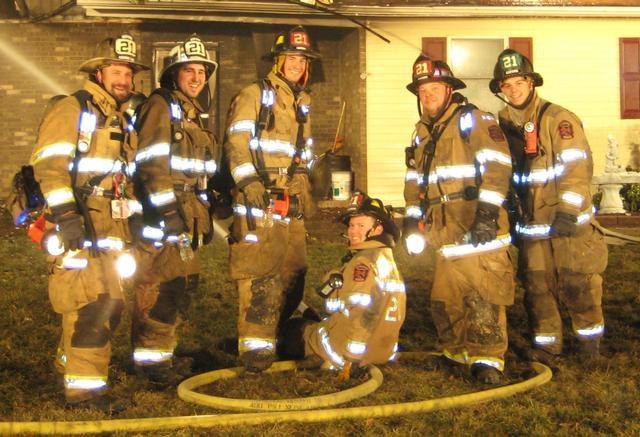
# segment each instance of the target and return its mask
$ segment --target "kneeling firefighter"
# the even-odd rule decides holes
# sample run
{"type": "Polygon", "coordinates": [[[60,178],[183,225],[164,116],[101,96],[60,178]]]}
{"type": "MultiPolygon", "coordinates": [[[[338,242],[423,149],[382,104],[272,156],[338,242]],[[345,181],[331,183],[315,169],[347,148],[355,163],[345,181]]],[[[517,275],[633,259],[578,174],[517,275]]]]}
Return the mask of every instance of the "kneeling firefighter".
{"type": "Polygon", "coordinates": [[[95,407],[111,410],[114,400],[106,391],[111,349],[110,339],[124,308],[124,295],[118,268],[134,267],[133,258],[125,252],[130,240],[128,218],[141,207],[127,190],[136,139],[121,108],[132,95],[134,74],[149,68],[136,61],[136,43],[128,33],[117,37],[105,39],[97,46],[95,56],[81,65],[80,70],[90,76],[83,89],[57,102],[47,113],[40,127],[36,148],[31,157],[36,179],[40,184],[46,201],[47,232],[42,244],[49,247],[49,296],[54,310],[62,315],[63,331],[55,367],[63,374],[66,402],[73,407],[95,407]]]}
{"type": "Polygon", "coordinates": [[[188,309],[191,294],[197,290],[200,270],[198,248],[211,240],[212,230],[207,185],[217,168],[216,160],[217,146],[213,135],[205,126],[202,115],[204,110],[197,98],[218,66],[211,60],[204,44],[198,36],[194,35],[173,48],[165,59],[161,77],[161,88],[154,91],[139,112],[136,127],[139,134],[139,147],[136,157],[137,172],[136,187],[143,201],[145,225],[142,229],[138,250],[140,267],[135,279],[135,301],[132,325],[133,356],[137,371],[144,374],[158,388],[174,385],[191,371],[188,357],[179,361],[173,356],[177,341],[176,331],[182,313],[188,309]]]}
{"type": "Polygon", "coordinates": [[[406,297],[404,284],[395,262],[392,250],[400,235],[389,210],[380,200],[371,198],[361,192],[355,192],[350,205],[341,220],[347,227],[347,236],[349,240],[349,252],[343,259],[343,266],[325,275],[325,282],[316,289],[325,300],[325,309],[330,315],[320,322],[312,322],[299,318],[292,318],[285,323],[279,338],[279,350],[285,357],[297,359],[316,357],[327,363],[329,367],[343,370],[346,374],[369,364],[384,364],[395,357],[399,332],[405,318],[406,297]]]}
{"type": "Polygon", "coordinates": [[[260,81],[241,90],[232,103],[228,113],[226,138],[224,149],[235,185],[233,196],[234,207],[233,240],[230,249],[230,270],[239,294],[238,345],[241,362],[248,371],[259,372],[269,367],[275,358],[276,331],[280,320],[287,320],[302,300],[305,274],[307,270],[305,216],[310,216],[314,210],[310,189],[307,164],[310,158],[312,142],[309,115],[310,97],[306,90],[310,72],[310,61],[319,55],[312,49],[310,37],[303,27],[299,26],[277,35],[269,57],[273,59],[272,70],[260,81]],[[275,211],[276,201],[289,205],[287,209],[275,211]]]}

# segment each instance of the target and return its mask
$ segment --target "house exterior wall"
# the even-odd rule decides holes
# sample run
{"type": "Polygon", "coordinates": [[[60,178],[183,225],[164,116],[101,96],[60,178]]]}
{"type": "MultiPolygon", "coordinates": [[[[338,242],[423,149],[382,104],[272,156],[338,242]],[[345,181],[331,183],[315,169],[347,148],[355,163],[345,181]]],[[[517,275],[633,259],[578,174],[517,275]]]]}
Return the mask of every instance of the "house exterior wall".
{"type": "MultiPolygon", "coordinates": [[[[288,26],[271,27],[263,25],[179,22],[123,22],[118,19],[98,22],[62,22],[33,24],[10,22],[0,24],[0,53],[3,57],[0,67],[0,133],[0,198],[4,198],[9,191],[12,177],[19,167],[27,163],[36,139],[36,131],[46,103],[54,94],[70,94],[81,87],[86,75],[77,71],[82,62],[92,57],[96,44],[104,38],[129,31],[139,44],[139,54],[145,64],[152,65],[152,47],[154,42],[169,42],[183,40],[195,32],[205,41],[216,43],[219,63],[217,82],[217,105],[211,110],[214,132],[222,139],[226,112],[232,98],[239,90],[257,79],[256,62],[252,30],[273,33],[288,26]],[[46,76],[59,86],[47,86],[43,80],[46,76]],[[19,62],[18,57],[30,63],[33,67],[19,62]]],[[[360,66],[364,64],[364,36],[352,28],[332,28],[308,27],[310,34],[316,40],[323,59],[324,82],[312,84],[312,123],[317,151],[322,152],[333,144],[342,101],[346,99],[349,110],[349,127],[345,129],[346,143],[351,149],[364,142],[360,138],[364,131],[364,112],[358,109],[364,105],[364,81],[359,77],[360,66]]],[[[150,71],[136,75],[136,89],[148,95],[152,89],[152,79],[150,71]]],[[[364,178],[364,163],[353,166],[357,177],[364,178]]]]}
{"type": "Polygon", "coordinates": [[[409,143],[414,124],[417,120],[416,98],[404,88],[411,79],[412,64],[420,50],[422,37],[489,37],[494,38],[533,37],[534,69],[544,77],[544,85],[537,90],[543,98],[566,107],[582,119],[594,156],[594,174],[603,173],[608,133],[613,134],[620,144],[620,164],[626,166],[629,159],[629,145],[640,142],[640,120],[622,120],[620,116],[619,37],[640,37],[640,19],[511,18],[507,19],[462,19],[378,20],[370,22],[370,26],[392,40],[390,45],[370,34],[366,35],[367,151],[367,165],[369,192],[396,206],[405,206],[402,194],[405,168],[403,150],[409,143]]]}

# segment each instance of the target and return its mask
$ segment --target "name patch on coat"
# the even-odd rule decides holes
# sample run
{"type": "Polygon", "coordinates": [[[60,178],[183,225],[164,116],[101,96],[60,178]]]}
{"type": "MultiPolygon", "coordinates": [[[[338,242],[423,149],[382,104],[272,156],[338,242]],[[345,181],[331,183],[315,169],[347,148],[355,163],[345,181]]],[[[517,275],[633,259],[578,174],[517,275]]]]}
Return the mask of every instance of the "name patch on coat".
{"type": "Polygon", "coordinates": [[[358,264],[354,269],[353,280],[357,282],[364,282],[366,279],[368,275],[369,271],[369,267],[364,264],[358,264]]]}
{"type": "Polygon", "coordinates": [[[489,136],[496,142],[501,142],[505,141],[505,138],[502,130],[497,125],[493,125],[488,128],[488,130],[489,136]]]}
{"type": "Polygon", "coordinates": [[[563,139],[573,139],[574,135],[572,124],[568,121],[566,120],[562,120],[558,126],[559,132],[560,137],[563,139]]]}

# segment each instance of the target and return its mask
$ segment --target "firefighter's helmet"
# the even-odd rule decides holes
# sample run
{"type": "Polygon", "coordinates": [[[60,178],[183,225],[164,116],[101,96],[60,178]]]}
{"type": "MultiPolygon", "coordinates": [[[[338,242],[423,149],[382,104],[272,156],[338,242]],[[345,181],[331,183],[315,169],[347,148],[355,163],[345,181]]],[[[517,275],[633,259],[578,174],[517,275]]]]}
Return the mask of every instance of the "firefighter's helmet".
{"type": "Polygon", "coordinates": [[[341,217],[341,221],[348,226],[350,218],[355,216],[366,215],[374,218],[382,224],[384,229],[384,233],[390,234],[396,243],[400,237],[400,231],[393,220],[391,207],[385,206],[380,199],[372,198],[366,194],[355,190],[352,196],[350,203],[346,211],[341,217]]]}
{"type": "Polygon", "coordinates": [[[443,82],[451,86],[455,90],[466,88],[466,84],[461,80],[455,77],[447,63],[440,60],[433,60],[428,56],[424,54],[420,54],[416,59],[413,65],[412,74],[412,82],[405,87],[416,96],[418,93],[418,88],[420,84],[431,82],[443,82]]]}
{"type": "Polygon", "coordinates": [[[301,54],[309,58],[314,59],[319,58],[319,53],[314,49],[310,35],[302,26],[296,26],[288,31],[284,31],[277,34],[275,38],[270,52],[265,57],[269,59],[273,59],[282,54],[301,54]]]}
{"type": "Polygon", "coordinates": [[[500,86],[502,81],[510,77],[521,76],[530,78],[533,82],[534,86],[543,86],[543,79],[541,75],[533,71],[533,67],[531,62],[527,57],[512,49],[506,49],[499,54],[499,56],[494,68],[493,78],[489,84],[490,91],[497,95],[500,91],[500,86]]]}
{"type": "Polygon", "coordinates": [[[209,54],[203,42],[196,34],[192,34],[190,38],[172,48],[169,53],[164,59],[163,64],[163,68],[161,73],[160,82],[163,87],[172,80],[171,76],[174,69],[182,64],[199,63],[205,67],[206,73],[206,79],[208,80],[217,68],[218,64],[210,58],[209,54]]]}
{"type": "Polygon", "coordinates": [[[98,44],[94,52],[94,57],[86,61],[79,67],[79,71],[85,72],[91,74],[95,73],[97,69],[104,65],[108,65],[112,63],[123,63],[129,65],[135,74],[140,71],[151,69],[147,66],[137,62],[137,44],[131,35],[126,32],[116,37],[112,37],[105,39],[98,44]]]}

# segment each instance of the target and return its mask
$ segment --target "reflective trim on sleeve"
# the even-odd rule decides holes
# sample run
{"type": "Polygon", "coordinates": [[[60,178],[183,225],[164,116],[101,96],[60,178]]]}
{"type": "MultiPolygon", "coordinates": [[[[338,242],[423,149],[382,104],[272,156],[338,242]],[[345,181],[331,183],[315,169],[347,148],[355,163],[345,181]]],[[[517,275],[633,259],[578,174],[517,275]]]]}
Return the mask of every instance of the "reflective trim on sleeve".
{"type": "Polygon", "coordinates": [[[75,151],[76,145],[71,143],[65,142],[61,142],[59,143],[55,143],[44,146],[35,152],[32,159],[32,164],[35,164],[50,157],[57,156],[63,156],[72,157],[75,155],[75,151]]]}
{"type": "Polygon", "coordinates": [[[587,153],[585,150],[574,148],[569,148],[571,149],[566,149],[559,153],[556,158],[558,161],[566,163],[582,159],[587,159],[587,153]]]}
{"type": "Polygon", "coordinates": [[[141,213],[143,212],[142,205],[140,202],[134,199],[126,199],[129,209],[130,210],[132,214],[136,214],[141,213]]]}
{"type": "Polygon", "coordinates": [[[483,189],[480,189],[478,196],[478,200],[485,202],[495,205],[500,206],[503,204],[505,197],[501,194],[497,192],[483,189]]]}
{"type": "Polygon", "coordinates": [[[414,181],[418,181],[420,176],[418,172],[415,170],[407,170],[405,177],[405,181],[407,182],[414,181]]]}
{"type": "Polygon", "coordinates": [[[136,153],[135,162],[140,162],[152,159],[158,157],[169,156],[170,152],[170,143],[157,143],[140,150],[136,153]]]}
{"type": "Polygon", "coordinates": [[[237,183],[243,179],[249,176],[257,175],[256,170],[253,163],[248,162],[239,165],[234,168],[232,172],[232,176],[235,182],[237,183]]]}
{"type": "Polygon", "coordinates": [[[217,164],[215,160],[208,160],[204,162],[205,166],[205,172],[208,174],[214,174],[217,170],[217,164]]]}
{"type": "Polygon", "coordinates": [[[435,171],[429,174],[428,182],[431,184],[440,181],[444,181],[450,179],[459,179],[475,177],[477,172],[476,171],[476,167],[473,165],[453,165],[449,166],[442,166],[436,167],[435,171]]]}
{"type": "Polygon", "coordinates": [[[252,233],[249,233],[245,235],[244,240],[251,243],[257,243],[259,240],[257,235],[252,233]]]}
{"type": "Polygon", "coordinates": [[[561,198],[564,202],[574,206],[581,207],[584,201],[584,197],[581,195],[577,193],[568,191],[563,191],[561,195],[561,198]]]}
{"type": "Polygon", "coordinates": [[[228,134],[231,135],[243,132],[249,132],[252,136],[255,135],[255,120],[240,120],[235,122],[230,125],[228,130],[228,134]]]}
{"type": "Polygon", "coordinates": [[[422,218],[422,211],[420,207],[416,206],[410,206],[406,208],[405,213],[405,217],[415,218],[418,219],[422,218]]]}
{"type": "Polygon", "coordinates": [[[214,160],[206,161],[199,159],[184,157],[173,155],[171,158],[170,163],[171,169],[179,171],[187,171],[199,174],[205,173],[214,173],[217,167],[217,166],[214,160]]]}
{"type": "Polygon", "coordinates": [[[371,304],[372,300],[371,296],[367,294],[359,293],[353,293],[355,294],[351,294],[348,298],[348,302],[353,305],[359,305],[357,306],[367,307],[371,304]]]}
{"type": "Polygon", "coordinates": [[[332,363],[341,368],[345,365],[345,359],[332,348],[327,331],[324,327],[320,327],[317,332],[324,350],[329,357],[332,363]]]}
{"type": "Polygon", "coordinates": [[[173,356],[173,350],[169,349],[143,348],[135,348],[133,355],[134,362],[137,364],[153,364],[166,362],[171,360],[173,356]]]}
{"type": "Polygon", "coordinates": [[[489,161],[497,162],[510,167],[512,165],[512,161],[510,156],[498,151],[490,149],[482,149],[476,153],[476,158],[479,162],[483,164],[489,161]]]}
{"type": "Polygon", "coordinates": [[[387,281],[379,281],[378,284],[381,290],[392,293],[405,293],[406,289],[404,282],[395,280],[389,280],[387,281]]]}
{"type": "Polygon", "coordinates": [[[516,173],[513,174],[513,180],[516,185],[535,184],[543,184],[550,180],[552,180],[559,176],[563,174],[565,166],[561,164],[543,169],[533,169],[528,175],[523,175],[516,173]]]}
{"type": "Polygon", "coordinates": [[[85,158],[80,159],[78,163],[78,172],[85,173],[92,172],[96,172],[109,173],[119,171],[121,165],[121,161],[117,160],[102,158],[85,158]]]}
{"type": "Polygon", "coordinates": [[[47,203],[50,207],[53,207],[68,203],[75,201],[74,197],[73,192],[70,187],[66,187],[46,192],[45,196],[47,203]]]}
{"type": "MultiPolygon", "coordinates": [[[[234,214],[242,216],[246,216],[247,212],[247,210],[246,206],[239,204],[235,204],[233,207],[234,214]]],[[[260,209],[256,208],[251,208],[251,212],[252,216],[258,218],[262,218],[264,215],[264,211],[260,209]]]]}
{"type": "Polygon", "coordinates": [[[157,207],[163,206],[171,203],[176,201],[175,193],[171,190],[164,191],[152,194],[149,195],[149,199],[152,204],[157,207]]]}
{"type": "Polygon", "coordinates": [[[450,258],[487,252],[503,248],[508,247],[511,242],[511,236],[507,234],[506,235],[502,235],[495,239],[484,244],[481,244],[475,247],[471,244],[451,244],[442,246],[439,251],[443,257],[450,258]]]}
{"type": "Polygon", "coordinates": [[[86,268],[88,265],[88,259],[81,257],[78,258],[75,256],[80,255],[81,251],[68,251],[62,260],[62,268],[70,270],[78,270],[86,268]]]}
{"type": "Polygon", "coordinates": [[[164,237],[164,233],[162,229],[150,226],[144,226],[142,229],[142,235],[145,239],[154,240],[160,240],[164,237]]]}
{"type": "Polygon", "coordinates": [[[352,354],[355,355],[361,355],[365,353],[367,349],[366,344],[367,343],[357,341],[349,340],[348,339],[346,346],[347,351],[352,354]]]}
{"type": "Polygon", "coordinates": [[[521,235],[528,237],[545,237],[549,235],[551,228],[551,224],[527,224],[525,225],[518,223],[516,225],[516,232],[521,235]]]}
{"type": "Polygon", "coordinates": [[[288,155],[289,157],[293,157],[295,153],[295,146],[287,141],[272,139],[265,140],[261,139],[253,138],[249,143],[251,150],[257,150],[259,145],[263,152],[272,154],[281,153],[288,155]]]}

